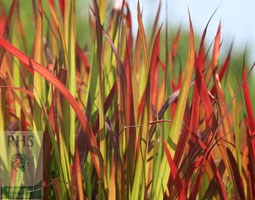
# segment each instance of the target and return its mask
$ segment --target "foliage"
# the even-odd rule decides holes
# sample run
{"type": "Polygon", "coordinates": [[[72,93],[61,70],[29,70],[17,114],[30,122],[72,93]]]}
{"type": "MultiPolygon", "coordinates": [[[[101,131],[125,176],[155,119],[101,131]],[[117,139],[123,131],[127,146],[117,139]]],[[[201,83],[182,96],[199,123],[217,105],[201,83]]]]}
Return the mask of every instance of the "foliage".
{"type": "Polygon", "coordinates": [[[247,73],[244,61],[242,68],[242,75],[236,85],[230,84],[230,79],[225,77],[230,67],[231,50],[225,59],[222,66],[218,64],[221,41],[220,37],[221,27],[220,23],[214,42],[212,56],[208,55],[204,44],[206,35],[207,25],[200,40],[200,46],[196,52],[191,16],[190,20],[188,58],[181,62],[187,64],[180,70],[176,70],[180,62],[177,55],[180,30],[173,39],[168,39],[168,25],[158,27],[158,17],[155,18],[151,36],[149,40],[144,28],[139,2],[137,8],[138,33],[133,37],[131,15],[127,2],[123,3],[122,8],[115,8],[108,1],[90,2],[90,14],[87,22],[90,29],[83,36],[79,35],[80,41],[86,41],[84,46],[77,39],[77,31],[83,26],[76,24],[76,1],[33,0],[32,15],[29,22],[35,30],[32,37],[25,27],[26,20],[20,16],[20,1],[13,0],[7,14],[2,8],[0,20],[0,130],[39,130],[44,132],[43,144],[44,154],[43,182],[45,199],[168,199],[193,199],[230,198],[255,199],[255,163],[255,122],[251,99],[247,82],[247,78],[253,67],[247,73]],[[230,90],[231,98],[226,102],[226,88],[230,90]]]}

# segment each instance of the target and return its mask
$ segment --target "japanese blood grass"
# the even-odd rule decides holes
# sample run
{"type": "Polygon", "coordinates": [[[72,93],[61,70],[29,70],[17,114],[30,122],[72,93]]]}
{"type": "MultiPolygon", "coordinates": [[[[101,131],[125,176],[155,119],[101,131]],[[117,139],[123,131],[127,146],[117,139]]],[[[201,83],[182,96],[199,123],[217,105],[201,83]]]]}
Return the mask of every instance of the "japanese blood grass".
{"type": "MultiPolygon", "coordinates": [[[[207,55],[205,44],[208,23],[201,38],[199,50],[195,51],[195,40],[190,15],[189,47],[185,70],[176,76],[178,69],[178,56],[182,59],[178,54],[182,39],[180,28],[174,37],[170,37],[167,26],[158,24],[162,4],[160,0],[152,31],[148,36],[142,20],[142,7],[138,2],[137,9],[138,33],[133,36],[131,14],[127,1],[123,3],[122,8],[112,6],[110,1],[93,1],[83,8],[91,11],[88,19],[90,32],[82,33],[75,20],[81,10],[74,1],[33,1],[33,10],[26,10],[33,18],[29,18],[36,29],[33,41],[26,37],[31,30],[24,29],[26,21],[20,15],[22,2],[13,0],[8,13],[1,11],[0,16],[0,121],[0,131],[9,130],[40,130],[44,132],[43,144],[44,150],[44,165],[43,174],[44,198],[55,199],[184,199],[238,198],[243,199],[255,199],[254,181],[255,177],[255,145],[254,134],[255,128],[254,113],[247,80],[253,66],[247,75],[245,64],[237,88],[230,84],[231,77],[224,77],[228,70],[232,70],[230,63],[232,46],[221,67],[219,66],[221,25],[216,33],[212,55],[207,55]],[[87,46],[78,42],[77,35],[85,39],[87,46]],[[27,50],[28,42],[33,43],[32,50],[27,50]],[[232,97],[230,101],[226,102],[226,94],[232,97]]],[[[6,160],[5,148],[1,147],[2,160],[6,160]]]]}

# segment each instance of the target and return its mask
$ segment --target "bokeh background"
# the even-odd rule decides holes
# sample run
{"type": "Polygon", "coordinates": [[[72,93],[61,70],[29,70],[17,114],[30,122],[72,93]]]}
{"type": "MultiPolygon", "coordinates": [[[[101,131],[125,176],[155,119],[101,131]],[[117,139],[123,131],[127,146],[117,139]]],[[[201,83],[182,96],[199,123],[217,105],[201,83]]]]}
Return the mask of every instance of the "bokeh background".
{"type": "MultiPolygon", "coordinates": [[[[233,53],[239,54],[243,53],[246,48],[247,50],[247,57],[248,65],[251,65],[255,60],[255,0],[216,0],[210,1],[198,0],[140,0],[141,8],[143,12],[143,19],[148,29],[149,29],[152,24],[156,14],[159,3],[161,1],[162,4],[160,20],[164,27],[166,23],[165,19],[166,17],[166,4],[168,11],[168,22],[170,31],[176,30],[180,25],[183,32],[188,31],[188,8],[191,14],[194,30],[198,37],[201,35],[209,19],[216,9],[217,10],[210,23],[207,33],[207,40],[208,45],[212,42],[215,36],[219,22],[222,24],[222,50],[227,52],[232,41],[234,42],[233,53]]],[[[88,32],[86,23],[89,15],[89,8],[91,4],[92,0],[76,0],[77,10],[77,25],[79,26],[78,35],[78,40],[83,43],[85,43],[84,35],[88,32]]],[[[27,24],[24,24],[25,28],[27,27],[31,28],[32,26],[30,18],[31,16],[32,5],[31,1],[28,0],[24,1],[20,1],[21,7],[21,15],[23,19],[27,19],[27,24]]],[[[137,4],[138,0],[126,0],[129,4],[132,13],[133,21],[133,33],[136,34],[137,28],[137,4]]],[[[1,0],[6,5],[7,11],[12,1],[8,0],[1,0]]],[[[122,0],[107,0],[108,4],[109,2],[116,3],[124,1],[122,0]]],[[[44,4],[47,4],[47,1],[43,1],[44,4]]]]}
{"type": "MultiPolygon", "coordinates": [[[[181,25],[183,30],[188,30],[189,26],[188,17],[188,7],[191,14],[194,30],[197,35],[201,35],[209,19],[216,9],[217,10],[210,23],[207,34],[207,42],[213,41],[220,21],[222,25],[222,50],[227,51],[232,41],[234,42],[233,47],[233,53],[240,54],[247,48],[248,55],[247,56],[247,60],[250,65],[255,61],[255,0],[246,0],[242,1],[238,0],[215,0],[211,1],[197,0],[162,0],[162,11],[160,19],[163,25],[165,24],[166,4],[168,8],[168,21],[170,25],[170,28],[177,27],[181,25]]],[[[140,0],[142,11],[143,9],[143,18],[148,26],[155,17],[159,0],[140,0]]],[[[128,0],[134,20],[133,19],[134,30],[137,29],[137,24],[135,19],[136,15],[137,0],[128,0]]]]}

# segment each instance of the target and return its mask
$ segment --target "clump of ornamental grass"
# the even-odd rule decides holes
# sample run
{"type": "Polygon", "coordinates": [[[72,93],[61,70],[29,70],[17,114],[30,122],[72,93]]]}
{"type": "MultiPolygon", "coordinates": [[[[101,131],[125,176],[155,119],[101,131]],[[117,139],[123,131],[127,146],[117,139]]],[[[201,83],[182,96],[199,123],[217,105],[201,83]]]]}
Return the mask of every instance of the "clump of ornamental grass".
{"type": "Polygon", "coordinates": [[[255,122],[251,99],[247,82],[247,78],[253,67],[248,72],[244,62],[237,87],[229,84],[229,79],[221,82],[230,67],[231,50],[221,66],[218,61],[221,53],[221,27],[220,23],[214,41],[212,55],[208,54],[205,44],[207,25],[200,40],[200,46],[196,52],[194,45],[194,36],[191,17],[190,22],[188,55],[182,71],[177,72],[180,29],[174,38],[170,38],[167,23],[162,26],[158,25],[161,3],[158,8],[150,38],[145,32],[139,2],[137,8],[138,33],[133,36],[131,15],[127,1],[120,7],[112,7],[111,2],[94,0],[89,6],[90,14],[87,19],[88,31],[79,37],[84,38],[85,46],[77,43],[77,33],[80,27],[76,25],[76,1],[32,1],[31,19],[21,18],[20,4],[25,2],[13,0],[7,13],[1,6],[0,29],[0,131],[34,130],[43,131],[43,195],[45,199],[188,199],[227,199],[231,198],[248,199],[255,199],[255,137],[255,122]],[[24,25],[28,19],[33,28],[33,37],[28,37],[32,30],[26,30],[24,25]],[[231,96],[231,100],[226,102],[226,90],[231,96]]]}

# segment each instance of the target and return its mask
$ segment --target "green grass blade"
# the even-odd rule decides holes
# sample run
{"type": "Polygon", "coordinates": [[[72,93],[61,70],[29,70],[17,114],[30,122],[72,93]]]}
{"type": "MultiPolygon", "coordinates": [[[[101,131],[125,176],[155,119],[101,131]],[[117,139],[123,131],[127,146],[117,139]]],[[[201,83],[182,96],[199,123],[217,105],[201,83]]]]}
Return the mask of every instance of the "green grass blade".
{"type": "MultiPolygon", "coordinates": [[[[194,43],[194,38],[192,24],[190,18],[190,41],[189,52],[185,70],[184,73],[183,83],[182,83],[179,97],[178,98],[177,106],[174,117],[173,122],[171,126],[169,137],[170,140],[176,145],[180,132],[186,104],[188,96],[189,88],[191,81],[192,74],[194,63],[195,56],[194,43]]],[[[164,156],[161,165],[160,170],[159,170],[161,173],[157,181],[155,194],[155,198],[159,199],[163,199],[163,195],[166,190],[167,183],[170,172],[170,168],[167,164],[167,159],[165,155],[164,156]]],[[[174,149],[172,147],[170,148],[168,143],[168,147],[170,150],[171,155],[172,154],[174,153],[174,149]]]]}

